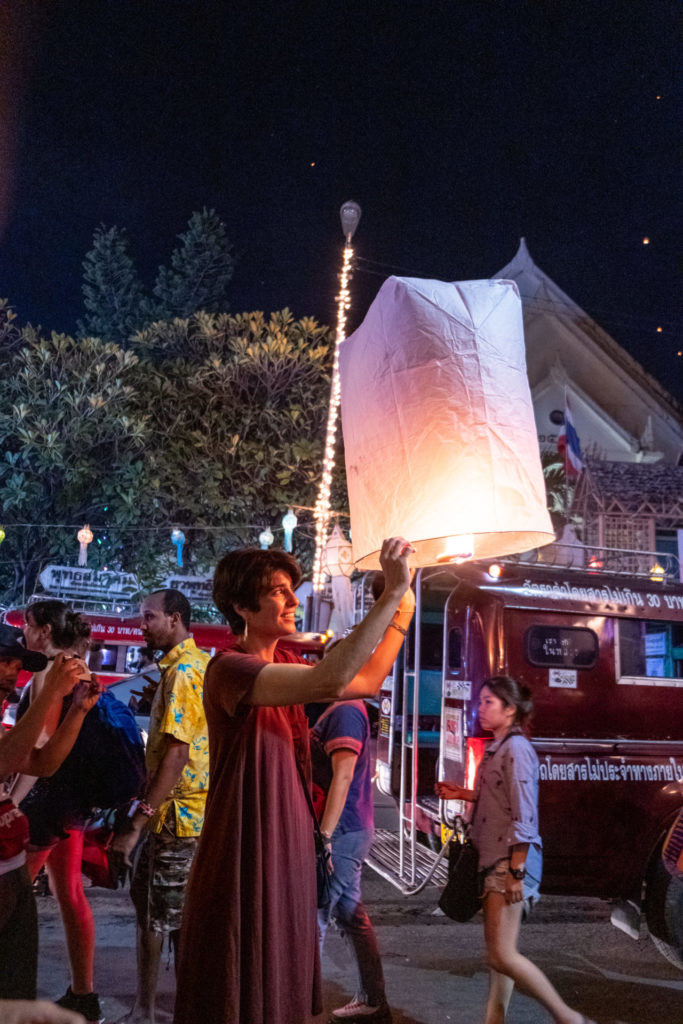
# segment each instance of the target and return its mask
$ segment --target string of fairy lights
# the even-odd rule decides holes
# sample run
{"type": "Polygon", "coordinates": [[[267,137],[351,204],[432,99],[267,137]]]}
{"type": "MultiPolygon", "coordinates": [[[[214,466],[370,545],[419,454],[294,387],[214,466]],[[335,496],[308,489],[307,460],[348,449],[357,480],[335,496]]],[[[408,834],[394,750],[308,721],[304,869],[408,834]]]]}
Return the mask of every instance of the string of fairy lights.
{"type": "Polygon", "coordinates": [[[340,214],[346,241],[343,254],[339,293],[337,297],[337,323],[325,446],[319,491],[314,513],[316,528],[316,542],[312,576],[313,593],[320,593],[325,586],[326,574],[323,564],[323,555],[326,545],[331,514],[330,503],[332,480],[335,463],[335,453],[341,390],[339,371],[339,354],[341,343],[345,340],[347,317],[351,302],[350,284],[353,266],[353,250],[351,241],[361,216],[360,207],[354,202],[350,201],[342,205],[340,214]]]}

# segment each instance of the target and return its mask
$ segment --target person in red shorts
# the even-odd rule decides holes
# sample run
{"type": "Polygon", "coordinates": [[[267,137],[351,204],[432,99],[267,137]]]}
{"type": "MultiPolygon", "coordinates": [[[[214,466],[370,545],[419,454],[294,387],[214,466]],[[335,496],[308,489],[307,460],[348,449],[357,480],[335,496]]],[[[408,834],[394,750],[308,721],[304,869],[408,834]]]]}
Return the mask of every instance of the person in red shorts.
{"type": "MultiPolygon", "coordinates": [[[[95,680],[79,683],[79,676],[89,674],[84,662],[77,658],[66,659],[60,653],[47,674],[43,690],[17,725],[0,740],[0,999],[35,999],[38,949],[37,915],[31,882],[26,864],[26,852],[29,836],[28,821],[4,790],[4,782],[9,775],[17,771],[23,771],[37,776],[50,775],[56,770],[73,746],[86,714],[99,698],[99,686],[95,680]],[[63,698],[73,691],[74,696],[71,708],[60,726],[42,748],[35,748],[46,720],[61,704],[63,698]]],[[[14,690],[20,670],[39,671],[46,667],[47,659],[39,653],[25,650],[21,631],[0,623],[0,699],[14,690]]]]}

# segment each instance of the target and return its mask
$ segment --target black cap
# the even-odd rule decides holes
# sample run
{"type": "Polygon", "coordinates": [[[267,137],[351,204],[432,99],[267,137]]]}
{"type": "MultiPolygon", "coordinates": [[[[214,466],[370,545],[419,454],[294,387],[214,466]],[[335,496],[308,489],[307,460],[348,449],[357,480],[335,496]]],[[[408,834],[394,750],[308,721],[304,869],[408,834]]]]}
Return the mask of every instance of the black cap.
{"type": "Polygon", "coordinates": [[[48,660],[44,654],[26,649],[22,630],[4,623],[0,623],[0,658],[16,658],[21,660],[23,669],[33,672],[41,671],[47,666],[48,660]]]}

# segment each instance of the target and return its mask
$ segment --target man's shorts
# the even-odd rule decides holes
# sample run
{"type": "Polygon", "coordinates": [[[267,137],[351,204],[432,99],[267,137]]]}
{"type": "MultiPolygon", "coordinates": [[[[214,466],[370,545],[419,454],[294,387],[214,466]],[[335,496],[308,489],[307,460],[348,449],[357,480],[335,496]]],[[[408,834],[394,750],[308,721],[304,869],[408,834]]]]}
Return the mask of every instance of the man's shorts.
{"type": "Polygon", "coordinates": [[[165,824],[160,833],[148,833],[141,844],[131,883],[131,898],[135,907],[139,927],[146,931],[169,933],[179,930],[181,926],[186,887],[192,863],[198,844],[198,837],[176,837],[165,824]]]}

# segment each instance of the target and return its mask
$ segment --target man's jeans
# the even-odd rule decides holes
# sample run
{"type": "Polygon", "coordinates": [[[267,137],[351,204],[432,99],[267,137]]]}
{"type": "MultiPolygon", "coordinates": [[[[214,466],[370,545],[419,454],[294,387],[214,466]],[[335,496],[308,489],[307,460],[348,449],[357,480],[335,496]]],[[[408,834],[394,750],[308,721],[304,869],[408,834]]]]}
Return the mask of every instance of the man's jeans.
{"type": "Polygon", "coordinates": [[[358,971],[358,989],[354,998],[371,1006],[381,1005],[385,1001],[384,980],[379,952],[374,931],[361,900],[361,871],[364,860],[371,846],[373,835],[372,829],[341,834],[337,828],[332,839],[333,872],[330,883],[331,897],[329,906],[318,911],[321,952],[327,927],[331,919],[336,923],[354,955],[358,971]]]}

